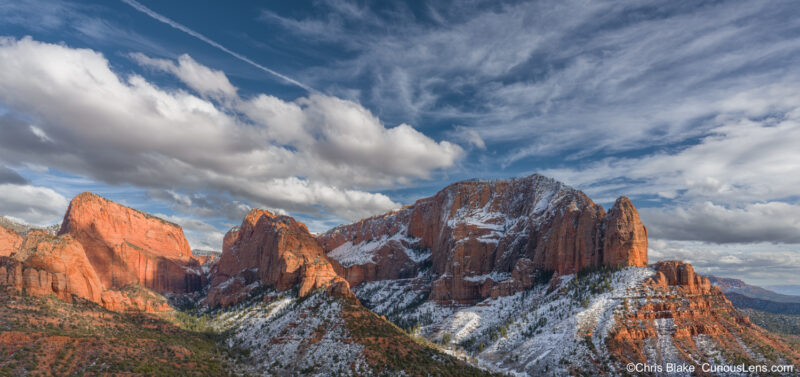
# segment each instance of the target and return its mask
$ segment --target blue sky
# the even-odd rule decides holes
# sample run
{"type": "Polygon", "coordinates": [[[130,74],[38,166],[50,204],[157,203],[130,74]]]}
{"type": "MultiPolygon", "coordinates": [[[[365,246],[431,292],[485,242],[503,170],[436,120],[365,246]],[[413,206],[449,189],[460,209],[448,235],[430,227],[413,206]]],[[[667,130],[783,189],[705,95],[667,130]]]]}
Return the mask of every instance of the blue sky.
{"type": "Polygon", "coordinates": [[[793,1],[741,2],[605,1],[450,1],[371,4],[341,0],[278,2],[115,1],[81,2],[42,0],[0,3],[0,214],[37,224],[57,223],[72,195],[89,190],[182,224],[194,248],[219,248],[223,233],[254,205],[294,215],[317,231],[406,204],[461,179],[514,177],[537,172],[572,184],[606,207],[619,195],[630,196],[639,209],[651,235],[651,259],[679,258],[691,261],[702,271],[763,284],[799,284],[795,275],[800,263],[800,93],[800,4],[793,1]]]}

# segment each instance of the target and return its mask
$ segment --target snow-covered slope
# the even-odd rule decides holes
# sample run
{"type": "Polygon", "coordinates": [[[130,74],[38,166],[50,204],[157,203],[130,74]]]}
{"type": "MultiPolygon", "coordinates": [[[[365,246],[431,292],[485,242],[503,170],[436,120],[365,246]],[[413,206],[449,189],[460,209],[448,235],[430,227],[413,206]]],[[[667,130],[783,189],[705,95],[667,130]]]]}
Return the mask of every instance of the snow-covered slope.
{"type": "Polygon", "coordinates": [[[236,364],[244,374],[270,376],[414,376],[418,375],[441,376],[488,376],[489,374],[443,353],[423,343],[415,341],[400,329],[362,306],[359,302],[351,297],[334,297],[321,290],[299,299],[295,289],[281,292],[260,286],[252,292],[249,298],[227,308],[206,308],[201,317],[215,329],[225,335],[224,343],[236,358],[236,364]]]}
{"type": "Polygon", "coordinates": [[[414,290],[410,284],[411,280],[370,282],[358,287],[355,292],[372,310],[408,327],[434,342],[444,342],[452,354],[466,358],[476,364],[493,371],[535,376],[544,371],[551,371],[563,375],[591,360],[612,365],[604,343],[610,329],[614,327],[614,314],[625,298],[634,295],[641,283],[655,274],[651,268],[630,267],[616,272],[607,271],[588,274],[579,278],[574,275],[561,276],[552,284],[539,284],[530,290],[494,299],[487,299],[473,306],[452,306],[424,300],[424,294],[414,290]]]}
{"type": "Polygon", "coordinates": [[[315,294],[303,300],[293,297],[290,290],[283,294],[269,290],[249,300],[229,308],[209,312],[212,318],[211,323],[217,330],[230,333],[225,342],[230,349],[240,351],[244,356],[239,365],[249,373],[259,375],[290,375],[296,370],[308,375],[328,376],[332,372],[342,376],[357,375],[370,369],[362,353],[364,347],[352,341],[344,322],[341,302],[322,293],[315,294]]]}
{"type": "Polygon", "coordinates": [[[751,324],[730,305],[719,292],[696,286],[657,286],[661,272],[651,267],[629,267],[619,270],[605,269],[579,274],[557,276],[549,283],[536,284],[532,289],[501,297],[486,299],[475,305],[450,305],[429,301],[417,283],[423,276],[412,279],[370,282],[361,285],[353,291],[369,308],[433,342],[442,343],[449,353],[488,370],[517,376],[566,375],[595,375],[624,376],[627,363],[644,363],[665,368],[667,364],[698,366],[703,362],[721,365],[737,362],[777,365],[797,363],[799,354],[771,334],[751,324]]]}

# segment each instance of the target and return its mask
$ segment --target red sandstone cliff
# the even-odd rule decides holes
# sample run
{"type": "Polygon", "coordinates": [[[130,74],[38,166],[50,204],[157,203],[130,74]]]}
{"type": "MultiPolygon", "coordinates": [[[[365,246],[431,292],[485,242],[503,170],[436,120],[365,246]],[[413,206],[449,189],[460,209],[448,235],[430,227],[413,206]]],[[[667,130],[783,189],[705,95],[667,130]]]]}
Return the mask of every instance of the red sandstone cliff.
{"type": "Polygon", "coordinates": [[[105,288],[118,288],[135,283],[162,293],[195,291],[202,289],[202,275],[199,270],[200,263],[193,258],[189,245],[180,227],[153,216],[121,205],[90,193],[82,193],[72,200],[63,221],[59,234],[69,234],[84,246],[87,256],[105,288]]]}
{"type": "Polygon", "coordinates": [[[298,287],[301,298],[316,289],[324,288],[336,295],[351,295],[347,282],[336,274],[333,266],[316,239],[308,231],[305,225],[287,216],[276,216],[265,210],[254,209],[245,218],[240,227],[233,229],[226,234],[223,243],[223,253],[212,268],[210,288],[206,300],[209,305],[228,305],[243,299],[253,289],[259,286],[270,286],[278,290],[285,290],[298,287]]]}
{"type": "Polygon", "coordinates": [[[532,286],[537,273],[548,270],[563,274],[573,273],[587,267],[604,266],[645,266],[647,262],[647,232],[629,199],[621,197],[608,213],[581,192],[551,179],[537,175],[517,179],[485,181],[474,180],[456,183],[447,187],[432,197],[423,199],[403,209],[336,228],[318,237],[328,255],[337,261],[336,268],[353,286],[368,281],[415,277],[420,270],[429,264],[436,278],[432,283],[431,299],[469,303],[485,297],[507,295],[532,286]]]}
{"type": "Polygon", "coordinates": [[[53,236],[44,231],[34,230],[21,234],[1,228],[0,250],[10,250],[0,254],[0,283],[36,295],[53,294],[62,299],[69,300],[74,296],[96,302],[112,310],[169,310],[168,306],[162,297],[142,289],[147,288],[163,293],[186,293],[202,289],[203,277],[199,262],[192,257],[188,244],[180,227],[89,193],[84,193],[75,197],[71,202],[58,236],[53,236]]]}

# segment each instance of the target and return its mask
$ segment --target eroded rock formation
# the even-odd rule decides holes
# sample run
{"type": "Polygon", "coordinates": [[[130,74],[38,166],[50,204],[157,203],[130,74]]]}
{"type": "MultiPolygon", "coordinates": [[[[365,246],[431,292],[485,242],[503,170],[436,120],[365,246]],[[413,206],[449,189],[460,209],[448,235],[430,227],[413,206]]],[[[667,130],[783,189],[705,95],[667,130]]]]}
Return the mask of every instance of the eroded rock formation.
{"type": "Polygon", "coordinates": [[[696,364],[697,353],[708,352],[711,343],[725,352],[725,357],[753,361],[747,347],[755,349],[771,349],[789,357],[789,361],[793,363],[800,361],[800,354],[776,336],[750,322],[749,318],[737,311],[725,297],[719,287],[712,286],[707,278],[695,273],[692,265],[679,261],[664,261],[654,264],[656,274],[643,284],[640,292],[634,293],[624,301],[623,309],[616,315],[615,328],[611,331],[608,343],[609,350],[625,363],[634,362],[661,364],[669,362],[696,364]]]}
{"type": "Polygon", "coordinates": [[[204,276],[197,260],[193,258],[181,228],[158,218],[129,208],[89,193],[82,193],[72,200],[57,237],[44,230],[30,230],[21,234],[9,229],[0,229],[0,247],[7,251],[0,255],[0,283],[34,295],[53,295],[68,301],[74,296],[96,302],[112,310],[169,310],[164,298],[147,291],[148,288],[161,293],[187,293],[202,289],[204,276]]]}
{"type": "Polygon", "coordinates": [[[316,239],[309,232],[305,225],[287,216],[277,216],[265,210],[254,209],[245,218],[240,227],[233,229],[226,234],[223,243],[223,253],[213,267],[210,287],[206,300],[209,305],[219,305],[226,306],[241,300],[252,290],[260,286],[269,286],[278,290],[286,290],[297,287],[299,296],[303,297],[315,289],[328,289],[332,294],[351,295],[348,283],[336,273],[333,266],[316,239]]]}
{"type": "Polygon", "coordinates": [[[105,288],[118,288],[134,283],[162,293],[197,291],[202,288],[202,276],[199,262],[193,258],[189,245],[180,227],[156,217],[121,205],[90,193],[82,193],[72,200],[65,216],[59,235],[69,234],[84,246],[87,256],[105,288]]]}
{"type": "Polygon", "coordinates": [[[476,180],[454,183],[433,196],[399,210],[336,228],[318,237],[328,255],[337,261],[337,270],[354,286],[366,281],[410,278],[429,267],[434,275],[431,298],[436,300],[469,303],[486,297],[507,295],[531,287],[537,275],[546,271],[568,274],[592,267],[645,266],[647,262],[647,232],[629,198],[621,197],[608,213],[581,192],[563,184],[539,175],[517,179],[485,181],[476,180]]]}

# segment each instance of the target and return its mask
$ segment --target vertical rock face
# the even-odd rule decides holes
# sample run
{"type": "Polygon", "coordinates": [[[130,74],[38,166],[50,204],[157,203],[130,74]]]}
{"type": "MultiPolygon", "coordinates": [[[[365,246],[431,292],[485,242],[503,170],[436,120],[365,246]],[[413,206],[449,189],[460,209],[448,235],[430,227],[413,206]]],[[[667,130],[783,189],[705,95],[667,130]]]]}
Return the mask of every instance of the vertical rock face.
{"type": "Polygon", "coordinates": [[[189,245],[180,227],[150,215],[121,205],[90,193],[82,193],[72,200],[65,216],[59,235],[68,234],[83,245],[89,260],[93,266],[103,286],[110,289],[118,288],[135,283],[162,293],[181,292],[190,292],[202,289],[202,275],[199,262],[193,258],[189,245]]]}
{"type": "Polygon", "coordinates": [[[603,249],[604,256],[603,264],[610,266],[622,265],[641,266],[647,265],[647,249],[648,245],[647,232],[639,217],[638,212],[627,197],[620,197],[603,220],[603,225],[605,237],[603,249]]]}
{"type": "Polygon", "coordinates": [[[75,296],[95,302],[113,310],[146,310],[151,311],[170,310],[163,298],[142,288],[148,288],[161,293],[175,293],[190,292],[202,289],[204,278],[198,261],[192,257],[188,244],[180,227],[89,193],[83,193],[72,199],[57,237],[45,230],[30,230],[19,234],[4,228],[0,230],[0,254],[0,283],[33,295],[53,294],[62,299],[69,301],[75,296]]]}
{"type": "Polygon", "coordinates": [[[227,306],[246,297],[249,292],[259,286],[270,286],[278,290],[284,290],[299,287],[299,296],[304,297],[314,289],[325,288],[335,294],[351,295],[347,282],[336,273],[333,266],[316,239],[309,233],[305,225],[287,216],[276,216],[265,210],[254,209],[245,218],[240,227],[230,230],[224,238],[222,255],[213,267],[210,287],[206,300],[207,304],[227,306]]]}
{"type": "Polygon", "coordinates": [[[366,281],[409,278],[430,267],[433,276],[431,299],[469,303],[485,297],[508,295],[531,286],[539,273],[550,271],[568,275],[587,267],[610,266],[645,266],[647,262],[646,228],[641,224],[636,210],[627,198],[620,198],[608,214],[583,193],[539,174],[519,179],[484,181],[475,180],[456,183],[447,187],[432,197],[420,200],[403,209],[336,228],[317,237],[329,256],[338,262],[337,270],[354,286],[366,281]]]}

